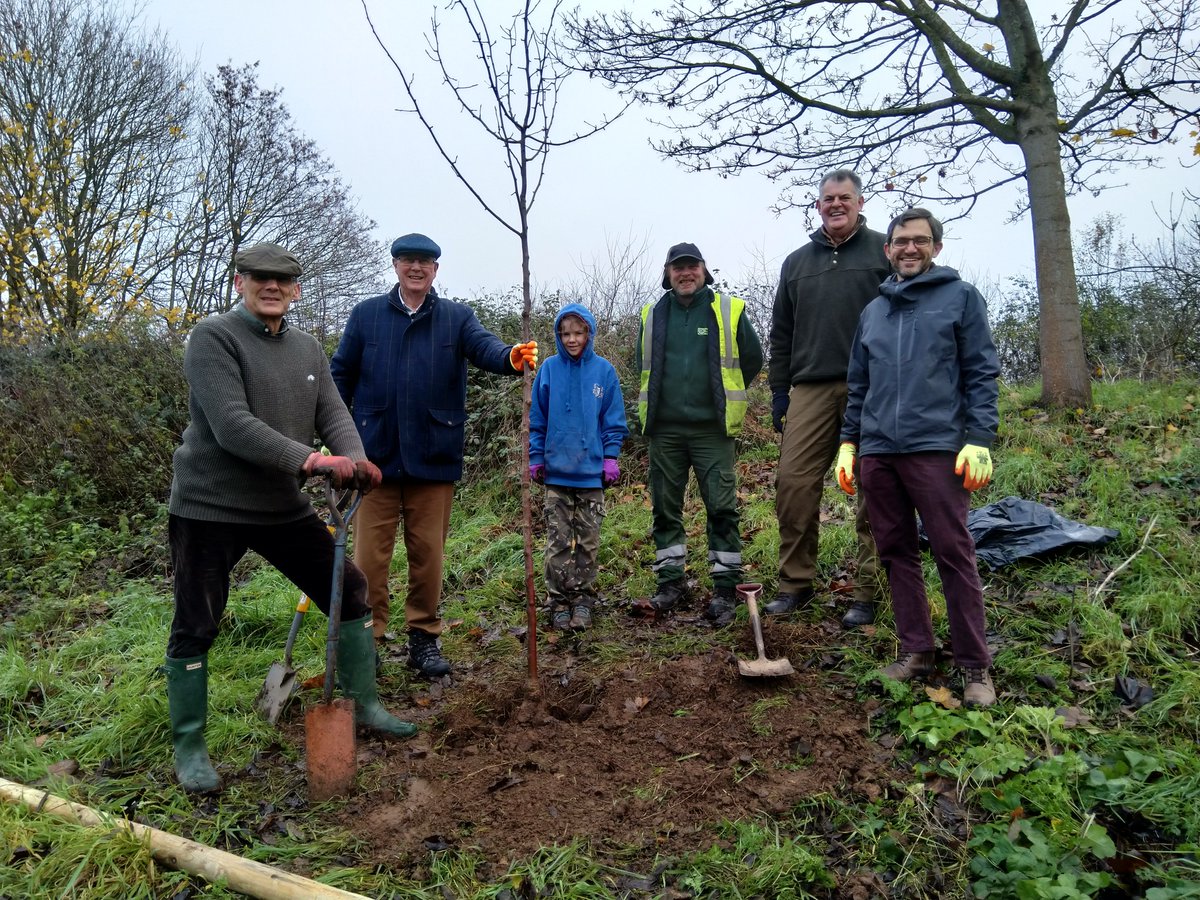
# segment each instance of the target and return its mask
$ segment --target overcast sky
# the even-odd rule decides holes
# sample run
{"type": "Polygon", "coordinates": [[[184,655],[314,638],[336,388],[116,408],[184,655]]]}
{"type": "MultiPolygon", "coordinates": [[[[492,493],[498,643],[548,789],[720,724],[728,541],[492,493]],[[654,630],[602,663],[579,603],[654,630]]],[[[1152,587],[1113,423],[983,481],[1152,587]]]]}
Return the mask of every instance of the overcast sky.
{"type": "MultiPolygon", "coordinates": [[[[408,105],[400,79],[372,36],[359,0],[212,0],[201,4],[170,0],[148,0],[143,16],[147,24],[161,26],[186,59],[196,58],[199,72],[212,72],[221,63],[259,63],[259,85],[280,87],[297,129],[317,143],[358,197],[361,210],[378,223],[381,275],[391,278],[386,247],[395,236],[412,231],[425,232],[444,248],[438,283],[440,292],[461,298],[504,291],[521,282],[518,239],[485,214],[443,161],[415,116],[396,111],[408,105]]],[[[685,171],[650,148],[647,112],[635,108],[608,131],[550,154],[547,177],[531,215],[531,263],[537,287],[567,287],[583,268],[608,260],[608,245],[648,245],[647,266],[660,269],[668,245],[682,240],[698,243],[710,266],[735,279],[764,265],[776,274],[784,256],[806,240],[816,218],[796,208],[777,216],[769,210],[777,191],[765,177],[752,173],[728,179],[685,171]]],[[[511,216],[514,208],[496,146],[458,115],[424,55],[433,4],[369,0],[371,15],[394,56],[417,75],[417,91],[451,149],[499,212],[511,216]]],[[[978,206],[969,220],[949,224],[941,261],[984,285],[1034,272],[1029,218],[1005,224],[1017,196],[1009,191],[978,206]]],[[[1174,187],[1198,184],[1197,173],[1171,161],[1163,171],[1129,173],[1139,184],[1070,201],[1075,232],[1106,211],[1122,214],[1128,231],[1159,234],[1151,203],[1165,210],[1174,187]]],[[[561,136],[619,106],[618,96],[595,82],[576,75],[559,118],[561,136]]],[[[873,227],[883,229],[889,217],[885,199],[868,197],[865,212],[873,227]]],[[[465,79],[475,76],[466,44],[461,72],[465,79]]],[[[486,0],[485,8],[501,7],[503,0],[486,0]]]]}

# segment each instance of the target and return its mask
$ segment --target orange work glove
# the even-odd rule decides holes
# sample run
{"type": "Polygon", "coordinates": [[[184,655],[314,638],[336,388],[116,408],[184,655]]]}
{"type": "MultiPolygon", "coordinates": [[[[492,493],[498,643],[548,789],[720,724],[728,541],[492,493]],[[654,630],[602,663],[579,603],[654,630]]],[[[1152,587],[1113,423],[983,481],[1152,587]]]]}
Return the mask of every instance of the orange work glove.
{"type": "Polygon", "coordinates": [[[839,487],[847,494],[851,496],[856,495],[854,468],[856,453],[856,445],[849,442],[843,442],[839,448],[835,465],[835,473],[839,487]]]}
{"type": "Polygon", "coordinates": [[[538,349],[536,340],[514,345],[510,353],[510,363],[516,371],[522,371],[526,364],[531,372],[535,370],[538,362],[538,349]]]}
{"type": "Polygon", "coordinates": [[[326,456],[319,453],[312,453],[307,460],[303,470],[306,475],[319,477],[329,474],[335,488],[340,489],[352,485],[356,477],[356,469],[354,461],[344,456],[326,456]]]}
{"type": "Polygon", "coordinates": [[[970,491],[974,491],[988,484],[993,472],[993,465],[988,448],[967,443],[960,451],[956,459],[955,473],[961,475],[965,474],[963,481],[964,487],[970,491]]]}

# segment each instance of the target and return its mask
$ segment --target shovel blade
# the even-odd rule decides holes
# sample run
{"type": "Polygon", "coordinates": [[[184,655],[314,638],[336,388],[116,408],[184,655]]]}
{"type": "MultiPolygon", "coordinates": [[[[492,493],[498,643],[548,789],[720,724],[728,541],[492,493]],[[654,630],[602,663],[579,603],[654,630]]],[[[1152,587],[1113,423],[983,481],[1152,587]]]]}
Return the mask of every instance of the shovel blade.
{"type": "Polygon", "coordinates": [[[319,802],[352,793],[356,778],[357,756],[355,734],[354,700],[339,698],[326,703],[315,704],[306,710],[305,718],[307,779],[310,801],[319,802]]]}
{"type": "Polygon", "coordinates": [[[784,658],[773,660],[763,658],[754,660],[738,660],[739,674],[746,677],[781,677],[793,674],[794,670],[788,659],[784,658]]]}
{"type": "Polygon", "coordinates": [[[292,697],[297,692],[297,675],[296,671],[280,662],[274,662],[269,670],[263,686],[255,702],[255,708],[271,725],[275,725],[292,697]]]}

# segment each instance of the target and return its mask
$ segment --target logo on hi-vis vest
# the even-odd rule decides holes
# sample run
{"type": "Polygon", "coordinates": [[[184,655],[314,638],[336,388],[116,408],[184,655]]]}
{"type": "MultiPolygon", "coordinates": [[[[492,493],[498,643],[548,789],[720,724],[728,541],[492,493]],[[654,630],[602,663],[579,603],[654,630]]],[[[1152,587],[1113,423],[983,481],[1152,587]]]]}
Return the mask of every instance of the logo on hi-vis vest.
{"type": "Polygon", "coordinates": [[[697,329],[697,336],[708,336],[708,326],[698,326],[697,329]]]}
{"type": "Polygon", "coordinates": [[[604,390],[601,384],[594,382],[592,390],[593,395],[598,399],[602,399],[604,395],[604,390]]]}

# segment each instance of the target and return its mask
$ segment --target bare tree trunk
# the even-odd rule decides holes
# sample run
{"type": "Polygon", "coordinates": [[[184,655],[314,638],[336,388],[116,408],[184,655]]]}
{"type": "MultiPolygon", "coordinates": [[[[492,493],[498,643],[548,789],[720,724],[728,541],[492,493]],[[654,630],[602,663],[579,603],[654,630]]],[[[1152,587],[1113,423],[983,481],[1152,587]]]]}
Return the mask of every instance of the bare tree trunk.
{"type": "Polygon", "coordinates": [[[1019,141],[1025,160],[1034,242],[1035,267],[1039,298],[1039,328],[1043,402],[1054,407],[1089,407],[1092,399],[1090,375],[1084,347],[1070,224],[1054,109],[1052,105],[1018,118],[1019,141]]]}
{"type": "MultiPolygon", "coordinates": [[[[524,558],[526,576],[528,671],[531,688],[536,694],[540,689],[537,667],[537,609],[532,538],[533,529],[531,491],[529,471],[530,454],[530,414],[532,383],[533,376],[528,367],[524,367],[523,375],[521,439],[522,453],[521,482],[524,558]]],[[[526,211],[522,206],[521,213],[522,228],[520,234],[522,265],[523,308],[522,313],[522,342],[528,342],[531,338],[531,317],[532,305],[528,229],[526,211]]]]}

